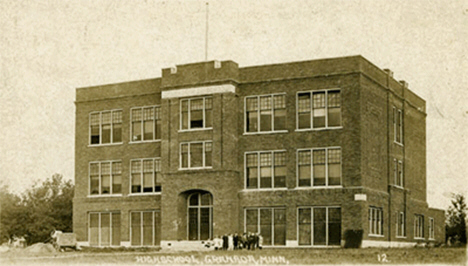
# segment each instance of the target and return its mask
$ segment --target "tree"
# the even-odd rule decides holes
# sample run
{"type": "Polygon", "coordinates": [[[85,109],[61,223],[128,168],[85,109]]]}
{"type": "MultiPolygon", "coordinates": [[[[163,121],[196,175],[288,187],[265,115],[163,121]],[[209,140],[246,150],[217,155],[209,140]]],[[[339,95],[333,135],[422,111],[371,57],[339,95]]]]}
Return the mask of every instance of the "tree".
{"type": "Polygon", "coordinates": [[[9,192],[9,188],[6,186],[1,186],[0,191],[0,243],[7,241],[15,235],[19,236],[25,234],[26,230],[26,224],[23,222],[28,219],[27,214],[27,208],[20,197],[14,194],[9,192]]]}
{"type": "Polygon", "coordinates": [[[459,241],[463,244],[467,244],[466,227],[467,206],[466,203],[465,196],[461,194],[453,194],[452,204],[449,208],[446,213],[446,236],[448,240],[449,236],[452,240],[459,241]]]}
{"type": "Polygon", "coordinates": [[[28,244],[47,241],[50,237],[51,231],[55,229],[67,232],[72,231],[72,203],[74,192],[74,186],[70,180],[64,181],[62,175],[56,174],[39,184],[35,184],[20,197],[9,192],[7,187],[0,188],[1,212],[0,242],[12,237],[14,235],[21,236],[25,235],[28,244]]]}

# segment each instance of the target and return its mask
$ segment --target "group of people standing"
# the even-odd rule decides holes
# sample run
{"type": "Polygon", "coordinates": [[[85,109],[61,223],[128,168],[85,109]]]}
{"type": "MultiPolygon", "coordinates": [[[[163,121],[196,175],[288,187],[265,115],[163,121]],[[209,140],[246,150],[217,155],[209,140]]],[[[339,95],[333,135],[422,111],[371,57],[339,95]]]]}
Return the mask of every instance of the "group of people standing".
{"type": "Polygon", "coordinates": [[[234,250],[245,249],[249,250],[262,249],[263,241],[263,237],[258,233],[250,233],[252,232],[245,233],[245,232],[241,235],[236,234],[238,233],[232,234],[226,234],[222,236],[215,236],[212,244],[215,250],[234,250]]]}

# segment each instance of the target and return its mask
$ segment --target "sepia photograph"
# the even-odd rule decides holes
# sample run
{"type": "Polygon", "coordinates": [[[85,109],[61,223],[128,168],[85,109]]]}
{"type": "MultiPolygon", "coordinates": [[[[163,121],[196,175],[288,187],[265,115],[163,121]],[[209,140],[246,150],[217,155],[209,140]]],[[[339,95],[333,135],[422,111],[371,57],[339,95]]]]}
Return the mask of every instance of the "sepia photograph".
{"type": "Polygon", "coordinates": [[[0,0],[0,127],[4,137],[0,141],[0,265],[466,265],[467,240],[468,150],[468,1],[284,0],[164,0],[0,0]]]}

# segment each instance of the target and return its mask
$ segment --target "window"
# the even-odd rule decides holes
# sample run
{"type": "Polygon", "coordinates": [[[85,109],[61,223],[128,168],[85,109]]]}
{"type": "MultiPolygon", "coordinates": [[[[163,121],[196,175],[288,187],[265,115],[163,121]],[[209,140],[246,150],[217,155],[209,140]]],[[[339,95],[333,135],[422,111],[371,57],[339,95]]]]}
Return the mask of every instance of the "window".
{"type": "Polygon", "coordinates": [[[403,165],[403,162],[400,160],[394,159],[394,181],[396,186],[403,187],[404,185],[403,165]]]}
{"type": "Polygon", "coordinates": [[[191,169],[212,168],[212,141],[206,141],[204,142],[198,142],[180,143],[180,169],[191,169]]]}
{"type": "Polygon", "coordinates": [[[88,232],[88,239],[91,246],[120,246],[120,212],[93,212],[89,213],[88,232]]]}
{"type": "Polygon", "coordinates": [[[326,91],[301,92],[297,94],[297,129],[310,129],[333,128],[341,126],[341,95],[340,90],[324,90],[326,91]]]}
{"type": "Polygon", "coordinates": [[[257,189],[286,188],[286,151],[265,151],[263,152],[250,152],[245,154],[246,180],[246,189],[257,189]]]}
{"type": "Polygon", "coordinates": [[[249,208],[245,209],[244,232],[259,233],[263,238],[263,245],[268,246],[284,246],[286,243],[286,210],[283,208],[249,208]]]}
{"type": "Polygon", "coordinates": [[[131,227],[130,236],[130,241],[132,246],[160,246],[160,237],[161,233],[160,226],[160,211],[132,211],[130,214],[130,229],[131,227]]]}
{"type": "Polygon", "coordinates": [[[91,162],[89,165],[90,187],[90,195],[99,195],[118,194],[122,194],[122,170],[121,161],[108,161],[104,162],[91,162]]]}
{"type": "Polygon", "coordinates": [[[213,232],[213,201],[211,193],[207,192],[195,192],[188,196],[187,200],[188,228],[188,240],[207,240],[212,238],[213,232]]]}
{"type": "Polygon", "coordinates": [[[160,106],[154,106],[152,107],[137,107],[131,109],[131,142],[153,141],[161,139],[161,129],[160,106]]]}
{"type": "Polygon", "coordinates": [[[414,238],[424,238],[424,216],[422,215],[415,214],[414,219],[414,238]]]}
{"type": "Polygon", "coordinates": [[[286,103],[284,94],[279,95],[273,95],[251,96],[245,98],[246,113],[245,114],[245,131],[249,133],[262,132],[286,131],[286,103]]]}
{"type": "Polygon", "coordinates": [[[429,239],[435,239],[434,232],[434,219],[430,217],[429,220],[429,239]]]}
{"type": "Polygon", "coordinates": [[[151,158],[149,159],[139,159],[131,160],[131,194],[146,193],[152,193],[161,192],[161,185],[159,181],[160,177],[160,158],[151,158]]]}
{"type": "Polygon", "coordinates": [[[322,148],[318,149],[302,149],[297,152],[297,163],[298,187],[310,187],[339,186],[341,185],[341,148],[322,148]]]}
{"type": "Polygon", "coordinates": [[[341,245],[341,208],[337,207],[302,207],[298,209],[298,241],[301,246],[316,246],[341,245]]]}
{"type": "Polygon", "coordinates": [[[383,236],[383,212],[381,208],[371,207],[369,209],[369,235],[379,236],[383,236]]]}
{"type": "Polygon", "coordinates": [[[122,143],[122,110],[114,110],[112,111],[108,111],[94,112],[90,113],[89,119],[90,133],[90,145],[96,145],[116,143],[122,143]]]}
{"type": "Polygon", "coordinates": [[[396,236],[399,237],[404,237],[406,236],[405,225],[405,214],[404,212],[401,212],[397,213],[397,231],[396,236]]]}
{"type": "Polygon", "coordinates": [[[181,122],[180,120],[181,125],[180,129],[182,130],[203,129],[212,128],[212,97],[204,97],[202,98],[184,99],[180,100],[181,116],[180,115],[181,122]]]}
{"type": "Polygon", "coordinates": [[[401,109],[397,109],[396,107],[393,107],[393,118],[394,136],[394,140],[396,143],[403,144],[403,114],[401,109]]]}

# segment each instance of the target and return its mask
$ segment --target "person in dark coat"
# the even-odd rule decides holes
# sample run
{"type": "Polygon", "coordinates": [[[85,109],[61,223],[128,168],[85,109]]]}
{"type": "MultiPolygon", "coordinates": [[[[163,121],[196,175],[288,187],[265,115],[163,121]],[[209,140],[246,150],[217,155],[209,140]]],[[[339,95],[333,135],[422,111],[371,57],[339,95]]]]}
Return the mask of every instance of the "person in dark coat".
{"type": "Polygon", "coordinates": [[[248,244],[249,250],[255,250],[255,238],[254,234],[249,232],[248,237],[248,244]]]}
{"type": "Polygon", "coordinates": [[[223,250],[227,250],[228,248],[228,237],[225,233],[222,238],[223,240],[223,250]]]}
{"type": "Polygon", "coordinates": [[[237,233],[235,233],[233,237],[234,250],[237,250],[238,249],[239,241],[239,237],[237,233]]]}

